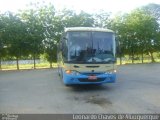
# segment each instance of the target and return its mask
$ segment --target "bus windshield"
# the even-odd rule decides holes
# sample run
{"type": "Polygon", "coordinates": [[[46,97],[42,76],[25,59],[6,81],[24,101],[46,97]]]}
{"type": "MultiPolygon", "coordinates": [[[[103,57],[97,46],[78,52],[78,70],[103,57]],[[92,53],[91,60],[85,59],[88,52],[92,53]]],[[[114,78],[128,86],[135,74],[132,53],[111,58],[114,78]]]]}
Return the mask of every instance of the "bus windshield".
{"type": "Polygon", "coordinates": [[[114,48],[113,44],[114,40],[114,34],[110,32],[102,32],[94,31],[96,32],[86,31],[71,31],[67,33],[68,39],[67,37],[68,47],[68,62],[77,63],[111,63],[115,62],[114,48]]]}

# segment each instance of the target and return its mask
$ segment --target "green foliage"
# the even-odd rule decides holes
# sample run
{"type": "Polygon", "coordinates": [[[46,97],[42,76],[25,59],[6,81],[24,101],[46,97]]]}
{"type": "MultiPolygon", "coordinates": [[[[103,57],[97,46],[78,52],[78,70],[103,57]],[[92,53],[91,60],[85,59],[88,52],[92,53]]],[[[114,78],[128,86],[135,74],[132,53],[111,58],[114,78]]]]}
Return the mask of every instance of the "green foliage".
{"type": "Polygon", "coordinates": [[[149,14],[156,18],[156,20],[160,20],[160,5],[158,4],[150,3],[152,4],[149,4],[145,6],[142,7],[142,9],[146,11],[147,13],[148,11],[148,15],[149,14]]]}
{"type": "Polygon", "coordinates": [[[146,10],[142,9],[136,9],[129,14],[125,14],[122,16],[117,16],[109,22],[109,27],[114,30],[117,34],[117,38],[118,38],[121,44],[121,48],[123,52],[123,54],[127,54],[131,56],[132,56],[133,59],[135,55],[142,54],[150,54],[151,58],[152,58],[152,62],[154,62],[153,53],[158,51],[157,46],[159,44],[159,40],[157,37],[159,29],[159,26],[158,22],[155,17],[147,12],[146,10]]]}
{"type": "Polygon", "coordinates": [[[4,41],[3,36],[5,29],[5,25],[3,19],[4,21],[3,15],[0,15],[0,59],[1,59],[6,56],[6,49],[4,49],[5,45],[4,41]]]}
{"type": "Polygon", "coordinates": [[[60,14],[62,25],[63,23],[63,27],[92,27],[94,23],[93,17],[89,14],[84,12],[85,11],[81,11],[78,15],[75,11],[64,9],[60,14]]]}
{"type": "Polygon", "coordinates": [[[110,15],[111,14],[107,12],[100,10],[102,11],[98,11],[100,12],[98,13],[93,14],[94,22],[93,26],[96,27],[98,27],[103,28],[107,26],[110,15]]]}
{"type": "Polygon", "coordinates": [[[50,64],[56,61],[57,44],[59,41],[62,33],[65,27],[98,27],[105,28],[107,27],[115,31],[116,35],[116,39],[118,39],[120,44],[121,50],[124,55],[128,55],[132,58],[138,55],[148,54],[152,58],[152,62],[154,62],[153,52],[160,52],[160,30],[159,26],[160,14],[160,5],[154,4],[150,4],[146,6],[137,9],[127,14],[120,14],[114,17],[110,18],[111,14],[103,11],[95,14],[89,14],[83,11],[77,13],[72,10],[65,9],[61,11],[56,11],[53,5],[51,4],[44,5],[39,3],[31,3],[28,9],[19,11],[16,15],[10,12],[7,12],[3,14],[0,14],[0,59],[18,58],[31,58],[31,55],[34,59],[38,57],[43,54],[50,64]]]}

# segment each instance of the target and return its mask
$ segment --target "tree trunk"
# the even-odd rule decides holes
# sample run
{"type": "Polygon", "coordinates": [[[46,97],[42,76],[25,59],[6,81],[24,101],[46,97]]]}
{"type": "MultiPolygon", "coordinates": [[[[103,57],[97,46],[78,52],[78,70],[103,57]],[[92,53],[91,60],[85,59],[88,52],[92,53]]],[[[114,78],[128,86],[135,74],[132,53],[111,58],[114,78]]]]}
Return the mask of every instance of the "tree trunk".
{"type": "Polygon", "coordinates": [[[151,61],[154,62],[155,62],[153,55],[152,51],[151,53],[150,51],[151,61]]]}
{"type": "Polygon", "coordinates": [[[120,65],[122,65],[122,52],[120,52],[120,65]]]}
{"type": "Polygon", "coordinates": [[[132,49],[132,54],[131,52],[132,56],[131,54],[132,58],[132,65],[134,62],[134,56],[133,45],[131,49],[132,49]]]}
{"type": "Polygon", "coordinates": [[[120,43],[118,45],[118,52],[120,60],[120,65],[122,65],[122,47],[120,43]]]}
{"type": "Polygon", "coordinates": [[[35,55],[35,53],[33,57],[34,63],[34,69],[36,69],[36,63],[35,58],[36,60],[35,55]]]}
{"type": "Polygon", "coordinates": [[[134,62],[134,53],[132,53],[132,65],[134,62]]]}
{"type": "Polygon", "coordinates": [[[122,65],[122,57],[120,55],[120,65],[122,65]]]}
{"type": "Polygon", "coordinates": [[[0,71],[2,69],[1,58],[0,56],[0,71]]]}
{"type": "Polygon", "coordinates": [[[50,62],[50,68],[54,67],[52,66],[52,62],[50,62]]]}
{"type": "Polygon", "coordinates": [[[142,54],[142,64],[143,62],[143,58],[144,60],[143,55],[143,51],[142,54]]]}
{"type": "Polygon", "coordinates": [[[18,57],[16,57],[17,69],[18,71],[19,69],[19,61],[18,57]]]}

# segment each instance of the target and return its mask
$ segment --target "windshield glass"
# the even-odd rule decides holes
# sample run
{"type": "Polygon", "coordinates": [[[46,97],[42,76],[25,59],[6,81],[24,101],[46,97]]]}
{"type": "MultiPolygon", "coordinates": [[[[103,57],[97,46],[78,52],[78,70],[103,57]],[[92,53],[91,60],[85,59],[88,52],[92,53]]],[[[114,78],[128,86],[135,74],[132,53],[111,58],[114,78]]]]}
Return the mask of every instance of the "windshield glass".
{"type": "Polygon", "coordinates": [[[114,60],[113,43],[113,33],[103,32],[88,32],[80,31],[78,32],[68,32],[68,49],[69,51],[68,56],[68,60],[69,62],[80,63],[106,63],[113,62],[114,60]]]}

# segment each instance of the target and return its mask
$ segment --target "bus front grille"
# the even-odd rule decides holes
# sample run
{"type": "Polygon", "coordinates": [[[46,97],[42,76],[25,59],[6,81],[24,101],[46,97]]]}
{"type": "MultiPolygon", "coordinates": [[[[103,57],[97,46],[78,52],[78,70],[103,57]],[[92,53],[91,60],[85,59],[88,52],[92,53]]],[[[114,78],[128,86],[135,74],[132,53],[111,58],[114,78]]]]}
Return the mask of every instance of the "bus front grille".
{"type": "Polygon", "coordinates": [[[107,78],[98,78],[94,80],[90,80],[87,78],[79,78],[77,79],[81,82],[101,82],[105,80],[107,78]]]}
{"type": "Polygon", "coordinates": [[[105,74],[103,73],[81,73],[81,74],[89,76],[94,75],[98,76],[97,75],[105,74]]]}

